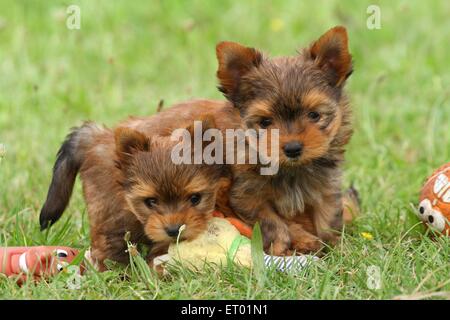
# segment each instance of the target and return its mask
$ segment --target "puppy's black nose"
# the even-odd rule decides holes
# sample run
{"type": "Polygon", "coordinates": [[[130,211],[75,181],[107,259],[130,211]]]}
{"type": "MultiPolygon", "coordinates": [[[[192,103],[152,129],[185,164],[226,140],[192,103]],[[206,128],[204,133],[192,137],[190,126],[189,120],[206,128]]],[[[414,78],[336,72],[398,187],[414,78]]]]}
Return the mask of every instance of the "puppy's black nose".
{"type": "Polygon", "coordinates": [[[304,146],[300,143],[295,141],[294,142],[290,142],[286,144],[283,148],[285,155],[290,158],[295,158],[301,155],[303,147],[304,146]]]}
{"type": "Polygon", "coordinates": [[[171,237],[175,237],[174,238],[178,236],[179,230],[181,226],[180,224],[175,224],[177,225],[171,225],[165,228],[166,233],[171,237]]]}

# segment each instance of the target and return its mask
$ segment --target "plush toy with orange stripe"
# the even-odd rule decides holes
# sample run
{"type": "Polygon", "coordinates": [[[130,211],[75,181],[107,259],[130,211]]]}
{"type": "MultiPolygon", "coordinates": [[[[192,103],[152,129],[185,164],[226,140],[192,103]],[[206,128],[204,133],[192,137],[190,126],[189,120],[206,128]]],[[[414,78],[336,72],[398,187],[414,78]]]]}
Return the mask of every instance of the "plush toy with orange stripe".
{"type": "Polygon", "coordinates": [[[252,234],[252,228],[246,224],[241,220],[237,218],[231,217],[225,217],[221,212],[217,211],[213,212],[213,217],[223,218],[227,220],[244,236],[248,238],[251,238],[252,234]]]}
{"type": "MultiPolygon", "coordinates": [[[[226,217],[221,213],[217,211],[213,213],[213,217],[209,222],[206,231],[199,235],[196,239],[172,244],[169,247],[168,254],[163,255],[155,258],[152,265],[159,271],[165,271],[165,266],[172,263],[180,262],[186,267],[196,270],[201,270],[206,264],[225,264],[231,261],[239,265],[246,267],[252,267],[253,263],[251,240],[253,232],[252,228],[239,219],[232,217],[226,217]]],[[[262,253],[264,263],[266,267],[273,267],[280,271],[298,271],[304,268],[308,262],[317,258],[305,256],[284,256],[282,257],[269,255],[262,253]]],[[[182,234],[183,228],[179,228],[182,234]]]]}

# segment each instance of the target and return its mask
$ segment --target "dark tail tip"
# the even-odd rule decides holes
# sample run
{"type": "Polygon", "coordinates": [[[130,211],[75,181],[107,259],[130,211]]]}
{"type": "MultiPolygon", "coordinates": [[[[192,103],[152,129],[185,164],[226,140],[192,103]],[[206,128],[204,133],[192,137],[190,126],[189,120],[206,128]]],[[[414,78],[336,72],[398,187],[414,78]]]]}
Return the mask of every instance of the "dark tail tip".
{"type": "Polygon", "coordinates": [[[51,184],[50,185],[46,201],[41,210],[39,219],[41,230],[43,230],[49,227],[59,219],[68,205],[70,199],[78,169],[68,158],[62,160],[60,156],[56,162],[51,184]]]}
{"type": "Polygon", "coordinates": [[[57,221],[57,219],[49,218],[48,217],[54,216],[58,216],[60,217],[62,213],[54,213],[48,212],[43,208],[40,213],[39,221],[40,225],[40,230],[43,231],[48,228],[52,225],[57,221]]]}
{"type": "Polygon", "coordinates": [[[80,165],[77,155],[78,150],[77,145],[77,128],[72,133],[68,135],[66,139],[60,148],[57,155],[57,159],[54,166],[52,180],[50,185],[45,203],[41,210],[39,220],[41,230],[44,230],[53,224],[59,219],[69,203],[75,181],[80,165]]]}

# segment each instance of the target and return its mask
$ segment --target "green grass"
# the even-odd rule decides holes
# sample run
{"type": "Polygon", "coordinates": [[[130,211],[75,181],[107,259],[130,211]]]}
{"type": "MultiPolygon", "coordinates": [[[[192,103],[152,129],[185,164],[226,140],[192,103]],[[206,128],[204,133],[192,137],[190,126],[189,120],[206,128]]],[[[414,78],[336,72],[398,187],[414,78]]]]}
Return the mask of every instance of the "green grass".
{"type": "Polygon", "coordinates": [[[78,181],[70,206],[59,223],[47,233],[40,233],[38,226],[38,214],[46,195],[56,151],[69,129],[88,118],[111,126],[128,115],[148,115],[153,113],[160,99],[164,99],[166,105],[196,97],[222,98],[216,88],[214,43],[225,39],[237,41],[260,48],[274,55],[294,54],[296,48],[306,45],[335,24],[347,25],[356,70],[347,84],[354,111],[355,134],[348,148],[345,176],[346,183],[354,182],[362,195],[363,215],[346,229],[341,242],[325,257],[298,275],[269,272],[262,283],[251,272],[231,266],[212,268],[200,276],[182,269],[167,278],[159,279],[146,270],[116,268],[102,274],[93,273],[84,277],[79,290],[69,290],[61,277],[34,285],[29,283],[19,289],[12,280],[0,279],[0,297],[6,299],[176,299],[185,298],[208,299],[389,299],[397,297],[450,297],[450,239],[441,237],[432,241],[414,216],[412,206],[417,204],[420,187],[427,175],[440,165],[450,160],[450,65],[448,59],[450,48],[450,3],[443,1],[306,1],[289,0],[277,2],[245,1],[151,1],[0,1],[0,142],[6,145],[7,153],[0,165],[0,245],[57,244],[85,248],[90,244],[85,206],[78,181]],[[81,30],[68,30],[65,25],[65,8],[70,4],[79,4],[81,8],[81,30]],[[366,25],[366,7],[373,3],[380,4],[382,21],[381,30],[367,30],[366,25]],[[381,273],[381,289],[368,289],[368,266],[378,267],[381,273]],[[363,238],[360,232],[371,232],[373,240],[363,238]]]}

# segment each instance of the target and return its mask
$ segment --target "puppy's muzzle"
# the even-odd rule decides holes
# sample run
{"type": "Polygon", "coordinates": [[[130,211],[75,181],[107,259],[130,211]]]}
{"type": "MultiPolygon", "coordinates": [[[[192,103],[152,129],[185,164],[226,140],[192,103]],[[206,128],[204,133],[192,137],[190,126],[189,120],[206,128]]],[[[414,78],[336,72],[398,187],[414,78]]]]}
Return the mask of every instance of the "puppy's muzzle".
{"type": "Polygon", "coordinates": [[[298,158],[302,153],[303,149],[303,145],[300,143],[296,141],[292,141],[294,142],[290,142],[285,145],[284,144],[283,150],[285,154],[288,158],[298,158]]]}

